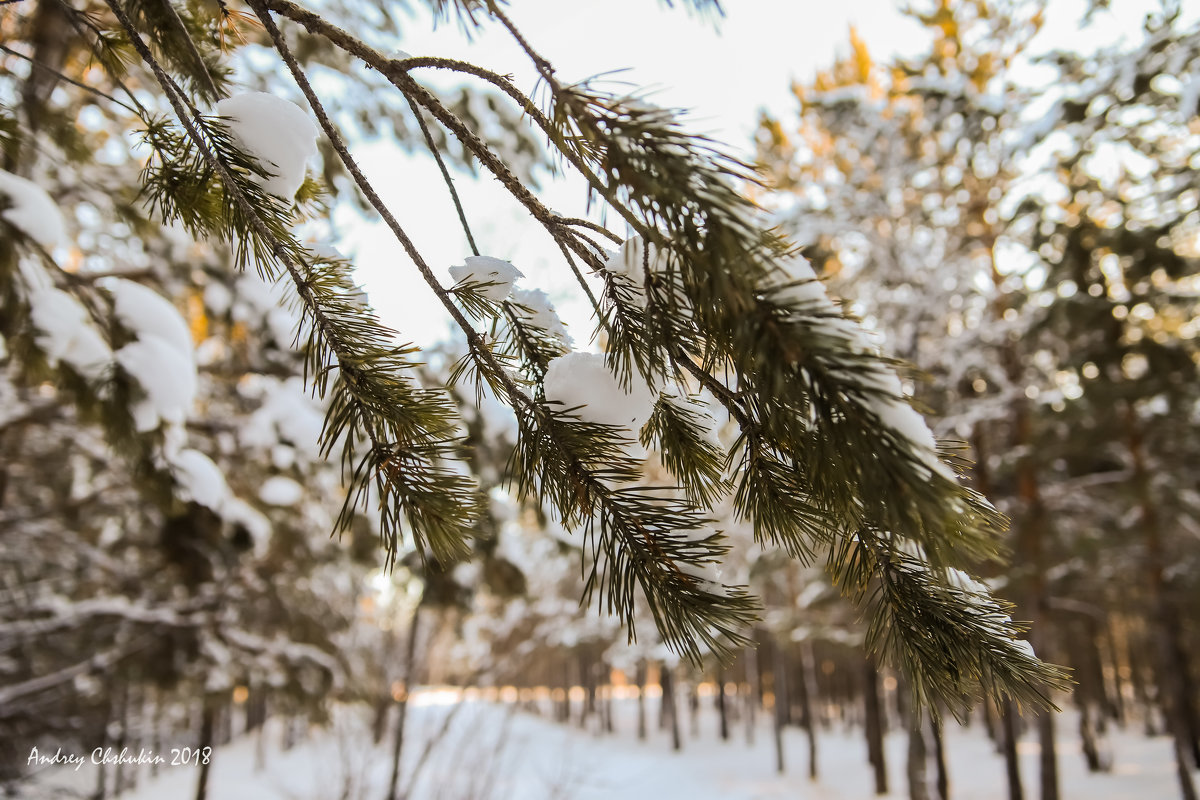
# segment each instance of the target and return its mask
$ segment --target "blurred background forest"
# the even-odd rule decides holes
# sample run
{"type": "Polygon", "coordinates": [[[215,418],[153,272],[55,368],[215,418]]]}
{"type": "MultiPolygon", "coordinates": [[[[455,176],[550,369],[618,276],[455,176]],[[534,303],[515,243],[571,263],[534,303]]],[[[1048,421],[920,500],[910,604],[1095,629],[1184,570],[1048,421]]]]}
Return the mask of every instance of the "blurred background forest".
{"type": "MultiPolygon", "coordinates": [[[[922,799],[1079,796],[1086,791],[1194,797],[1200,745],[1200,29],[1176,4],[1147,4],[1144,27],[1111,47],[1041,48],[1046,4],[1024,0],[926,0],[907,12],[924,38],[905,56],[877,57],[853,30],[829,67],[792,84],[793,106],[764,111],[745,150],[762,166],[763,184],[745,189],[801,247],[826,285],[912,369],[905,375],[939,439],[960,441],[971,482],[1009,517],[1010,564],[980,564],[990,588],[1015,603],[1039,657],[1072,668],[1075,692],[1055,698],[1062,714],[1029,715],[1011,703],[980,703],[965,723],[913,713],[904,674],[863,655],[865,624],[817,561],[807,565],[759,545],[733,514],[721,521],[732,546],[724,570],[764,600],[754,642],[728,663],[682,664],[644,623],[632,645],[623,626],[580,600],[582,539],[506,489],[516,421],[496,400],[457,388],[471,464],[490,500],[469,559],[451,565],[422,557],[405,542],[388,570],[376,515],[359,513],[344,536],[329,536],[344,499],[341,472],[317,447],[326,409],[306,390],[295,340],[298,312],[253,271],[236,272],[230,248],[160,225],[140,189],[142,161],[117,74],[148,107],[166,109],[138,68],[106,63],[104,5],[24,0],[0,8],[0,166],[43,187],[66,219],[67,238],[47,241],[42,255],[60,267],[40,306],[19,298],[17,245],[0,210],[0,785],[13,797],[241,796],[211,775],[244,744],[259,775],[304,744],[335,759],[333,784],[290,790],[307,798],[608,796],[592,785],[516,790],[500,753],[514,719],[472,707],[520,708],[583,744],[625,738],[657,753],[692,749],[746,777],[711,796],[825,796],[806,784],[922,799]],[[61,323],[116,280],[150,287],[168,301],[161,328],[188,356],[171,368],[152,412],[186,425],[189,447],[168,469],[155,459],[156,438],[118,437],[78,340],[65,341],[61,323]],[[28,763],[31,746],[43,752],[214,747],[212,761],[182,769],[109,764],[70,771],[28,763]],[[986,740],[969,761],[955,762],[955,744],[986,740]],[[759,787],[778,771],[794,782],[759,787]]],[[[298,36],[297,56],[336,91],[329,111],[361,141],[414,151],[434,139],[461,183],[470,182],[471,156],[333,49],[298,36]]],[[[528,182],[551,183],[553,161],[522,111],[490,89],[446,83],[439,96],[528,182]]],[[[296,89],[264,52],[262,27],[222,4],[219,31],[241,87],[293,97],[296,89]]],[[[356,199],[324,139],[319,164],[299,192],[308,238],[334,244],[356,199]]],[[[402,47],[409,18],[366,1],[330,0],[319,5],[328,18],[402,47]]],[[[425,349],[422,380],[441,384],[465,345],[451,338],[425,349]]],[[[150,384],[131,371],[112,391],[133,405],[150,384]]],[[[633,778],[611,796],[642,797],[633,778]]],[[[1110,13],[1097,1],[1075,24],[1110,13]]],[[[3,172],[0,209],[15,186],[3,172]]],[[[591,328],[570,325],[578,348],[591,328]]]]}

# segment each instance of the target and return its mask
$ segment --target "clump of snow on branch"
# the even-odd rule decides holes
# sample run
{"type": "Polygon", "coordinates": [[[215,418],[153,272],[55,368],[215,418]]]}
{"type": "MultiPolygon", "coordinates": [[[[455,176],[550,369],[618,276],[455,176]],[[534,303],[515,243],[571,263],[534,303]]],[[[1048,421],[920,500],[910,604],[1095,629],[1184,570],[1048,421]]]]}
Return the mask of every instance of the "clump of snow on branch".
{"type": "Polygon", "coordinates": [[[857,383],[868,391],[865,398],[866,404],[883,425],[895,432],[905,439],[923,464],[948,480],[957,480],[953,470],[938,458],[936,441],[923,416],[907,402],[899,378],[893,369],[880,365],[872,365],[855,376],[857,383]]]}
{"type": "Polygon", "coordinates": [[[46,192],[34,182],[0,169],[0,206],[6,206],[0,213],[0,217],[42,247],[49,249],[66,241],[66,228],[58,207],[46,192]]]}
{"type": "Polygon", "coordinates": [[[516,314],[518,318],[530,325],[557,337],[569,346],[572,340],[545,291],[538,289],[524,289],[514,288],[511,292],[511,301],[517,305],[516,314]]]}
{"type": "Polygon", "coordinates": [[[190,353],[193,347],[189,326],[170,301],[150,288],[136,282],[124,279],[113,279],[104,285],[114,299],[114,312],[123,326],[141,338],[158,337],[180,352],[190,353]]]}
{"type": "Polygon", "coordinates": [[[142,386],[145,396],[132,410],[136,429],[145,432],[158,427],[160,423],[182,424],[190,413],[197,389],[197,376],[194,352],[188,325],[169,301],[149,288],[129,280],[115,279],[104,284],[114,298],[114,313],[123,326],[136,336],[136,340],[122,347],[116,354],[117,363],[142,386]]]}
{"type": "Polygon", "coordinates": [[[244,526],[255,543],[256,551],[261,553],[270,536],[271,524],[267,518],[233,493],[229,487],[222,471],[207,455],[190,448],[166,455],[172,475],[181,487],[183,497],[210,509],[227,522],[244,526]]]}
{"type": "Polygon", "coordinates": [[[621,279],[629,291],[629,301],[641,308],[645,309],[647,302],[644,289],[647,264],[652,274],[667,271],[668,259],[666,252],[651,244],[647,245],[641,236],[633,236],[624,242],[617,251],[610,256],[604,266],[605,271],[621,279]]]}
{"type": "Polygon", "coordinates": [[[464,265],[449,266],[449,273],[456,283],[489,284],[478,289],[480,294],[497,303],[503,302],[508,296],[516,280],[525,276],[513,265],[507,261],[488,256],[470,256],[465,258],[464,265]]]}
{"type": "Polygon", "coordinates": [[[35,342],[51,363],[65,363],[88,380],[98,380],[113,362],[113,355],[107,343],[91,323],[91,317],[81,303],[69,293],[47,286],[40,286],[30,291],[28,298],[31,320],[36,331],[35,342]]]}
{"type": "MultiPolygon", "coordinates": [[[[936,441],[924,418],[908,402],[899,378],[894,370],[882,364],[872,363],[846,376],[864,390],[862,401],[883,425],[899,435],[924,465],[948,480],[956,480],[953,470],[938,458],[936,441]]],[[[781,273],[772,292],[773,299],[806,315],[814,315],[814,330],[847,343],[851,350],[861,353],[877,351],[869,339],[870,333],[858,322],[841,315],[836,303],[828,297],[825,287],[808,260],[797,254],[781,262],[781,273]]]]}
{"type": "Polygon", "coordinates": [[[836,304],[828,297],[824,284],[820,281],[808,259],[797,253],[779,262],[780,273],[772,297],[779,303],[803,308],[807,312],[837,313],[836,304]]]}
{"type": "Polygon", "coordinates": [[[570,410],[583,421],[613,426],[623,429],[634,438],[652,414],[657,392],[635,377],[627,391],[609,369],[602,355],[583,352],[573,352],[550,361],[543,383],[546,400],[552,403],[560,403],[563,411],[570,410]]]}
{"type": "MultiPolygon", "coordinates": [[[[238,387],[239,393],[249,400],[261,400],[261,404],[238,430],[238,442],[241,447],[275,451],[282,445],[289,446],[291,456],[300,455],[307,461],[314,461],[320,458],[320,435],[324,425],[324,412],[320,404],[309,395],[301,378],[296,376],[283,380],[267,376],[255,376],[238,387]]],[[[286,458],[272,458],[281,469],[290,466],[286,458]]]]}
{"type": "Polygon", "coordinates": [[[269,505],[285,507],[296,505],[302,498],[304,494],[304,489],[298,482],[285,476],[277,475],[269,478],[263,482],[259,489],[258,496],[261,501],[269,505]]]}
{"type": "Polygon", "coordinates": [[[172,474],[181,487],[185,498],[218,512],[229,492],[226,480],[222,471],[208,456],[194,449],[183,449],[170,458],[172,474]]]}
{"type": "Polygon", "coordinates": [[[216,111],[225,123],[239,148],[260,162],[272,175],[267,178],[254,177],[265,191],[291,201],[304,181],[308,161],[317,155],[316,139],[319,130],[306,113],[296,104],[268,93],[252,92],[233,96],[217,102],[216,111]]]}
{"type": "Polygon", "coordinates": [[[237,279],[235,298],[232,302],[231,317],[233,321],[249,324],[264,324],[280,348],[290,348],[295,339],[302,318],[292,303],[288,303],[291,297],[286,287],[265,281],[253,272],[246,272],[237,279]]]}

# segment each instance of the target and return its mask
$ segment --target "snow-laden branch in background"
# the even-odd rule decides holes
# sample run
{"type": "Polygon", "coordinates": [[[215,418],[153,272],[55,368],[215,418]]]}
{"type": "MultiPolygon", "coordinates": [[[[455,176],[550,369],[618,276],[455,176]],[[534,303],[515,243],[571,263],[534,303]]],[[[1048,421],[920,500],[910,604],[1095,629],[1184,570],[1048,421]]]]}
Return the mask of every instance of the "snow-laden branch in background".
{"type": "Polygon", "coordinates": [[[0,169],[0,214],[1,218],[42,247],[48,250],[66,242],[66,229],[59,207],[40,186],[32,181],[0,169]]]}

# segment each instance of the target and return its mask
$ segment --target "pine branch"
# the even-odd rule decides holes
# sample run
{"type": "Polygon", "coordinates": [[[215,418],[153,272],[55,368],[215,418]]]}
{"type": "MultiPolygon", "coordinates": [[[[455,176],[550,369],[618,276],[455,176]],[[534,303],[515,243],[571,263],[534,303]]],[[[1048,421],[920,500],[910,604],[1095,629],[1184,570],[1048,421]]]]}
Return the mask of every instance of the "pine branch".
{"type": "MultiPolygon", "coordinates": [[[[592,525],[592,513],[577,517],[582,502],[601,517],[588,595],[597,587],[596,574],[603,563],[610,577],[601,589],[610,609],[617,611],[633,635],[634,601],[633,580],[642,588],[659,628],[674,647],[694,658],[700,658],[699,643],[720,649],[721,636],[740,642],[738,629],[749,622],[755,604],[737,589],[727,597],[703,587],[683,572],[677,561],[696,566],[710,553],[713,561],[720,553],[712,547],[672,547],[674,532],[698,528],[701,520],[689,508],[626,492],[621,495],[607,490],[609,482],[628,483],[640,472],[638,464],[618,458],[620,438],[598,426],[575,427],[562,422],[538,406],[521,391],[436,279],[356,164],[274,24],[265,2],[250,1],[330,140],[360,189],[386,222],[466,336],[477,377],[506,399],[523,422],[522,441],[531,446],[523,462],[544,467],[537,476],[543,497],[548,493],[567,518],[577,524],[592,525]],[[575,480],[569,489],[562,477],[570,474],[575,480]]],[[[510,322],[518,333],[528,334],[514,314],[510,322]]],[[[481,287],[455,287],[460,297],[481,287]]],[[[528,491],[534,484],[531,473],[523,485],[528,491]]],[[[544,370],[544,359],[534,356],[534,364],[544,370]]]]}
{"type": "Polygon", "coordinates": [[[577,255],[595,271],[602,267],[598,256],[573,237],[565,236],[562,227],[555,224],[557,216],[542,204],[529,190],[464,123],[448,111],[438,99],[408,75],[409,65],[421,59],[389,59],[360,40],[317,15],[287,0],[264,0],[266,8],[299,24],[312,34],[323,37],[381,74],[406,96],[423,107],[454,135],[505,187],[555,239],[577,255]]]}
{"type": "MultiPolygon", "coordinates": [[[[397,372],[405,367],[404,353],[386,343],[384,329],[347,296],[344,273],[333,264],[307,261],[304,249],[292,239],[278,204],[244,176],[264,173],[260,165],[238,153],[219,126],[205,121],[151,53],[116,0],[106,0],[143,61],[152,70],[187,135],[186,142],[209,172],[217,176],[223,189],[223,212],[214,219],[183,218],[197,228],[229,239],[238,238],[240,259],[245,263],[252,252],[264,266],[269,258],[284,267],[296,288],[312,330],[310,363],[315,383],[324,394],[328,388],[328,376],[336,369],[341,376],[332,396],[323,434],[326,453],[338,437],[344,437],[343,468],[349,471],[351,488],[338,522],[343,527],[350,523],[354,508],[366,502],[367,481],[373,477],[384,508],[380,526],[393,555],[403,512],[418,543],[426,542],[440,555],[450,559],[462,549],[477,510],[472,486],[460,476],[440,466],[441,460],[453,458],[456,425],[451,404],[434,393],[415,390],[397,372]],[[368,440],[369,450],[353,464],[357,432],[368,440]]],[[[148,133],[170,147],[170,137],[161,125],[148,133]]],[[[173,187],[164,185],[161,197],[169,201],[173,187]]],[[[187,203],[172,201],[173,209],[181,214],[187,203]]]]}

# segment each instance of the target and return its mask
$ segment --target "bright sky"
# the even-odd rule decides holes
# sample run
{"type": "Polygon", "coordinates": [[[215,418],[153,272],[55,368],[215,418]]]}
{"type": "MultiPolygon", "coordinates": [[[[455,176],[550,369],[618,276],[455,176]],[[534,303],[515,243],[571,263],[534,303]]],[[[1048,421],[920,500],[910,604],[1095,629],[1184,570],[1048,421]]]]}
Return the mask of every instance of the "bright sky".
{"type": "MultiPolygon", "coordinates": [[[[876,58],[919,50],[925,44],[921,28],[895,10],[896,0],[725,0],[726,17],[692,16],[677,1],[674,9],[653,0],[511,0],[509,15],[534,47],[554,65],[561,78],[568,81],[624,69],[615,79],[654,90],[651,99],[661,105],[691,109],[689,130],[714,136],[745,156],[761,109],[785,117],[796,109],[789,88],[793,79],[806,81],[848,49],[848,29],[853,24],[876,58]]],[[[590,310],[552,241],[490,176],[475,180],[460,172],[455,179],[482,253],[509,260],[527,275],[520,285],[547,290],[581,349],[591,335],[590,310]]],[[[470,254],[445,187],[431,158],[379,143],[356,148],[374,184],[434,270],[449,285],[448,267],[470,254]]],[[[366,222],[348,207],[339,212],[340,247],[354,258],[373,305],[405,341],[427,344],[446,335],[448,318],[382,223],[366,222]]],[[[398,46],[414,55],[440,55],[463,59],[512,76],[518,87],[531,94],[536,73],[504,29],[492,24],[470,41],[451,23],[434,30],[428,16],[416,16],[398,46]]],[[[1115,13],[1104,16],[1086,38],[1092,42],[1137,33],[1144,14],[1158,5],[1151,0],[1114,0],[1115,13]]],[[[561,214],[586,216],[583,181],[546,180],[539,198],[561,214]]],[[[1083,0],[1053,0],[1045,33],[1059,45],[1071,45],[1083,0]]],[[[417,76],[431,81],[431,70],[417,76]]]]}

